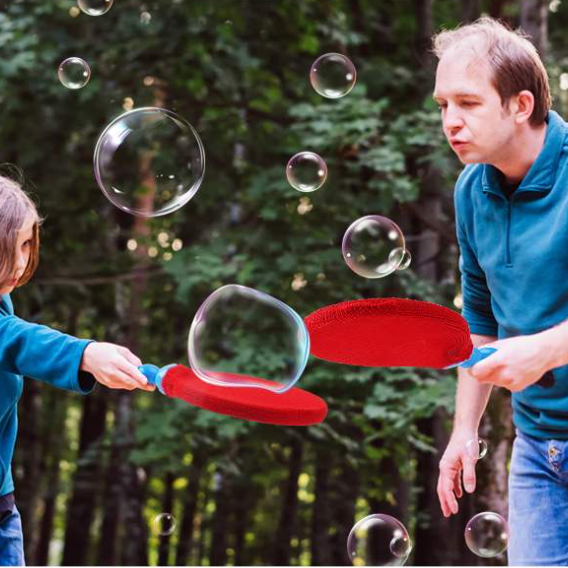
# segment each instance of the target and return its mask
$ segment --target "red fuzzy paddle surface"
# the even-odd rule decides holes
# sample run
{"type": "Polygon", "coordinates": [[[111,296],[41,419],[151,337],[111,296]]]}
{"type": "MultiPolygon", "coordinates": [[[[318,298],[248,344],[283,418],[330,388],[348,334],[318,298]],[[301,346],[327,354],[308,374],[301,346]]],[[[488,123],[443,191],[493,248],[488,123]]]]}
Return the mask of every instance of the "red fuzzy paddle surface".
{"type": "Polygon", "coordinates": [[[461,315],[448,308],[428,302],[396,298],[382,298],[348,301],[321,308],[304,319],[310,335],[312,355],[331,362],[370,367],[419,367],[442,368],[467,360],[473,351],[468,325],[461,315]]]}
{"type": "MultiPolygon", "coordinates": [[[[168,371],[162,381],[162,386],[167,396],[181,399],[190,404],[213,412],[255,422],[283,425],[305,426],[322,422],[327,414],[327,406],[324,400],[313,394],[295,387],[282,394],[256,388],[219,386],[208,383],[198,378],[190,368],[178,364],[168,371]]],[[[262,379],[250,379],[261,383],[262,379]]]]}

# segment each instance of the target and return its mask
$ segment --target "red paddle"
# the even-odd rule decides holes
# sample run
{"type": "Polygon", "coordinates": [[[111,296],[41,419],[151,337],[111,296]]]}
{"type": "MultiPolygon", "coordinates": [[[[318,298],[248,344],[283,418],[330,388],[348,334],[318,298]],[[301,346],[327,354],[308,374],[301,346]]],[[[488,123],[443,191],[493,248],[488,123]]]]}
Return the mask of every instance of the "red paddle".
{"type": "MultiPolygon", "coordinates": [[[[324,400],[313,394],[298,388],[294,387],[284,393],[276,393],[268,390],[234,386],[219,386],[200,380],[190,368],[180,365],[172,365],[160,369],[153,365],[143,365],[140,369],[146,376],[151,384],[155,384],[160,391],[167,396],[180,399],[192,405],[217,413],[255,422],[281,425],[306,426],[322,422],[327,414],[327,406],[324,400]]],[[[263,379],[250,379],[261,383],[263,379]]]]}
{"type": "MultiPolygon", "coordinates": [[[[310,335],[311,352],[314,356],[332,362],[371,367],[388,367],[403,366],[437,368],[460,366],[467,368],[496,352],[494,348],[473,348],[468,324],[461,315],[448,308],[428,302],[395,298],[382,298],[349,301],[321,308],[304,319],[310,335]]],[[[554,384],[553,373],[547,372],[538,382],[539,386],[548,387],[554,384]]]]}

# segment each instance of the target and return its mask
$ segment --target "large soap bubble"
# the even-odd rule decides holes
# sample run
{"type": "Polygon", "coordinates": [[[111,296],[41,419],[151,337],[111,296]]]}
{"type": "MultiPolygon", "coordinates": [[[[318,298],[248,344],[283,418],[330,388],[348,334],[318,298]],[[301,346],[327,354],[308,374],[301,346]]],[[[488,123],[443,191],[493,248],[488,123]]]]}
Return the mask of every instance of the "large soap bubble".
{"type": "Polygon", "coordinates": [[[478,556],[485,558],[492,558],[497,556],[504,552],[508,546],[509,534],[508,523],[502,516],[494,512],[483,512],[474,516],[468,523],[465,530],[465,540],[468,547],[472,552],[478,556]]]}
{"type": "Polygon", "coordinates": [[[347,544],[348,557],[355,566],[399,566],[404,565],[412,549],[412,544],[406,528],[400,521],[390,515],[382,514],[374,514],[366,517],[357,522],[350,532],[347,544]]]}
{"type": "Polygon", "coordinates": [[[116,118],[105,128],[96,145],[94,156],[94,167],[97,183],[108,199],[121,210],[142,217],[155,217],[172,213],[187,203],[199,189],[205,174],[205,151],[199,135],[185,119],[168,110],[152,107],[146,107],[130,111],[116,118]]]}
{"type": "Polygon", "coordinates": [[[371,215],[360,218],[351,224],[344,235],[342,243],[342,251],[344,259],[349,268],[359,275],[371,279],[384,277],[392,273],[400,267],[404,259],[409,257],[405,255],[405,241],[401,229],[391,220],[385,217],[377,215],[371,215]]]}
{"type": "Polygon", "coordinates": [[[341,54],[335,53],[329,53],[319,57],[313,64],[310,71],[310,82],[317,93],[327,98],[334,99],[340,98],[348,94],[355,86],[357,75],[355,67],[349,58],[341,54]]]}
{"type": "Polygon", "coordinates": [[[209,383],[226,386],[244,386],[261,388],[281,393],[292,387],[303,373],[309,356],[309,336],[302,318],[290,307],[269,295],[250,288],[238,285],[227,285],[217,290],[203,302],[192,323],[188,340],[188,352],[190,365],[197,376],[209,383]]]}

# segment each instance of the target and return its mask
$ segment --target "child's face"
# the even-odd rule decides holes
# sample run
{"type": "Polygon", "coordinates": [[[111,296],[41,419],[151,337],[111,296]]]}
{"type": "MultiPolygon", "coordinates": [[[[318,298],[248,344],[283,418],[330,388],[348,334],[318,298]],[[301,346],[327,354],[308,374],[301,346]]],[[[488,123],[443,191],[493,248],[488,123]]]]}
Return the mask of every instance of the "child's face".
{"type": "Polygon", "coordinates": [[[0,296],[11,293],[26,270],[30,258],[33,236],[33,230],[36,220],[32,217],[30,217],[19,232],[17,239],[15,258],[14,273],[10,276],[8,281],[0,283],[0,296]]]}

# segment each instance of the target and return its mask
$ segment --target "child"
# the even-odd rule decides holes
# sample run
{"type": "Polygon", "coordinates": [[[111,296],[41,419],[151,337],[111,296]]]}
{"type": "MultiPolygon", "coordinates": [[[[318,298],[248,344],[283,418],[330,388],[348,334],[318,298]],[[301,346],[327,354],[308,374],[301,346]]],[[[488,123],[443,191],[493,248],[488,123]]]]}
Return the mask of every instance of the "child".
{"type": "Polygon", "coordinates": [[[142,362],[126,348],[111,344],[78,339],[43,326],[29,323],[15,316],[10,293],[30,280],[38,264],[40,218],[32,201],[16,182],[0,175],[0,565],[24,565],[23,536],[20,516],[14,502],[14,486],[11,471],[11,464],[17,432],[17,403],[22,392],[24,375],[49,383],[54,386],[84,394],[91,392],[97,381],[109,388],[155,390],[137,368],[142,362]]]}

